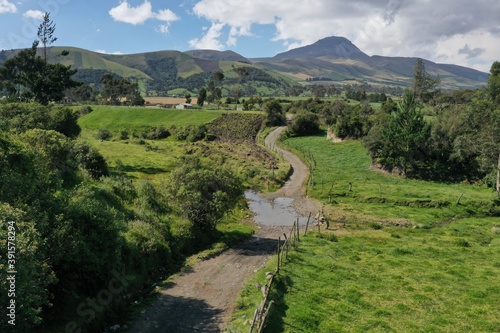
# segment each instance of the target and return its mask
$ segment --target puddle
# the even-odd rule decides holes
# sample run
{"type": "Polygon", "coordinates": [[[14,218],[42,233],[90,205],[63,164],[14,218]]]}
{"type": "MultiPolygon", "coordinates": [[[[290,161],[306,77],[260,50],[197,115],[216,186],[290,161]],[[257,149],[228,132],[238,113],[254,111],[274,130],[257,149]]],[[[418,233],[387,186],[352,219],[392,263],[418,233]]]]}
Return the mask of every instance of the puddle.
{"type": "MultiPolygon", "coordinates": [[[[299,225],[306,225],[308,217],[299,216],[293,207],[293,198],[280,197],[275,199],[265,199],[261,198],[258,192],[252,191],[245,191],[245,197],[249,200],[248,203],[250,210],[255,214],[254,219],[255,223],[267,226],[292,226],[299,217],[299,225]]],[[[310,224],[315,220],[311,217],[310,224]]]]}

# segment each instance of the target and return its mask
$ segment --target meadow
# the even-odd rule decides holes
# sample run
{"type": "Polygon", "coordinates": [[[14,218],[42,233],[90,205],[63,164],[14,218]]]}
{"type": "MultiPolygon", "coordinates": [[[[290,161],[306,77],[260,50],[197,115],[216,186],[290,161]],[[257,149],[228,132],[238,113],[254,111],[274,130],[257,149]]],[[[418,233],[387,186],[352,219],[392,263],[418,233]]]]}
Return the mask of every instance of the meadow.
{"type": "MultiPolygon", "coordinates": [[[[296,152],[312,165],[313,179],[307,188],[308,194],[324,203],[326,214],[330,221],[330,229],[326,230],[323,224],[319,233],[315,227],[301,241],[298,250],[290,253],[271,291],[274,307],[264,332],[500,332],[500,218],[491,216],[490,205],[497,194],[481,184],[440,183],[409,179],[375,170],[370,167],[370,159],[360,141],[330,142],[323,135],[292,138],[284,140],[283,145],[296,152]]],[[[274,270],[276,262],[272,261],[251,280],[240,294],[232,322],[232,330],[245,330],[263,296],[254,283],[266,284],[265,272],[274,270]]]]}
{"type": "Polygon", "coordinates": [[[149,108],[114,106],[93,106],[93,111],[79,120],[80,126],[86,129],[107,129],[111,131],[119,131],[125,129],[131,131],[144,129],[145,127],[158,126],[164,126],[168,127],[175,126],[201,125],[215,119],[223,113],[227,113],[227,111],[209,110],[183,110],[171,109],[149,108]]]}
{"type": "Polygon", "coordinates": [[[350,141],[335,143],[326,139],[324,134],[315,136],[290,138],[283,143],[301,156],[312,166],[312,179],[307,189],[308,194],[327,204],[332,220],[340,222],[352,221],[378,222],[382,224],[393,223],[408,223],[425,227],[429,227],[445,223],[451,219],[472,216],[488,216],[492,200],[496,197],[496,193],[482,184],[432,182],[414,179],[406,179],[402,176],[390,174],[372,168],[370,157],[360,141],[350,141]]]}

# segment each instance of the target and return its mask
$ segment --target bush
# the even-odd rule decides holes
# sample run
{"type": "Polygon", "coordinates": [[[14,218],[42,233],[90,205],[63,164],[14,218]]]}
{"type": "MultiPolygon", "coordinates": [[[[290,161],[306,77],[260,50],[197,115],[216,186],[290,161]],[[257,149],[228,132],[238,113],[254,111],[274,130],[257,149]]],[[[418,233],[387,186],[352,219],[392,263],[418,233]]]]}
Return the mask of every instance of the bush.
{"type": "Polygon", "coordinates": [[[106,141],[111,139],[113,135],[112,134],[109,130],[105,129],[101,129],[98,131],[97,138],[102,141],[106,141]]]}
{"type": "Polygon", "coordinates": [[[298,136],[303,136],[315,134],[320,131],[319,122],[319,117],[315,114],[311,112],[305,111],[301,111],[295,116],[291,122],[288,127],[290,131],[294,134],[298,136]]]}
{"type": "Polygon", "coordinates": [[[94,178],[99,178],[105,176],[109,174],[107,164],[104,158],[95,148],[91,147],[88,143],[84,142],[77,142],[74,146],[74,153],[79,166],[84,170],[85,170],[94,178]]]}
{"type": "Polygon", "coordinates": [[[80,116],[84,116],[92,112],[94,110],[89,106],[82,106],[78,109],[78,113],[80,116]]]}

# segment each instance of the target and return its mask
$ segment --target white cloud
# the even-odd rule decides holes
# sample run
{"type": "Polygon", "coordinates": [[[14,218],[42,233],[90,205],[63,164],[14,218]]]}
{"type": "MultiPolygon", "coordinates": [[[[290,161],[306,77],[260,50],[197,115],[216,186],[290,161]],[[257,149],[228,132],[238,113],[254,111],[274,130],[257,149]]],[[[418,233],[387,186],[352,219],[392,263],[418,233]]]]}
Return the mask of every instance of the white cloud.
{"type": "Polygon", "coordinates": [[[116,7],[113,8],[108,12],[115,21],[127,23],[135,25],[143,23],[154,16],[151,3],[148,1],[146,1],[142,4],[136,7],[131,7],[127,1],[123,1],[116,7]]]}
{"type": "Polygon", "coordinates": [[[110,52],[108,52],[102,49],[98,49],[100,50],[95,50],[95,52],[103,54],[104,54],[120,55],[125,54],[120,51],[110,52]]]}
{"type": "Polygon", "coordinates": [[[306,45],[328,36],[342,36],[348,38],[363,51],[371,55],[404,56],[416,56],[435,61],[445,60],[458,61],[460,65],[483,68],[477,64],[490,62],[494,56],[500,57],[497,47],[500,36],[500,25],[497,20],[500,15],[500,2],[496,0],[482,0],[480,3],[468,0],[443,0],[439,1],[419,0],[309,0],[199,0],[193,8],[194,14],[211,22],[213,26],[222,26],[230,28],[228,35],[219,33],[205,36],[200,40],[196,39],[192,43],[206,41],[214,45],[235,46],[240,36],[253,36],[252,28],[258,25],[273,25],[276,30],[272,39],[281,42],[288,48],[306,45]],[[458,39],[462,39],[460,45],[456,44],[458,39]],[[463,48],[468,45],[470,49],[463,48]]]}
{"type": "Polygon", "coordinates": [[[218,23],[213,23],[212,25],[201,39],[193,39],[189,41],[189,45],[193,48],[198,49],[203,49],[222,50],[223,46],[219,40],[222,30],[225,25],[218,23]]]}
{"type": "Polygon", "coordinates": [[[0,0],[0,14],[7,13],[16,13],[17,11],[17,7],[12,3],[7,0],[0,0]]]}
{"type": "Polygon", "coordinates": [[[112,18],[116,21],[135,25],[142,24],[150,19],[156,19],[167,23],[158,26],[157,32],[168,33],[171,21],[172,22],[179,20],[179,17],[169,9],[164,9],[154,13],[151,3],[147,0],[142,4],[136,7],[132,7],[126,0],[120,3],[117,7],[112,8],[109,12],[112,18]]]}
{"type": "Polygon", "coordinates": [[[171,22],[179,20],[179,17],[173,12],[169,9],[163,9],[165,10],[161,10],[153,16],[156,18],[156,19],[167,22],[171,22]]]}
{"type": "Polygon", "coordinates": [[[43,20],[45,13],[39,10],[27,10],[23,15],[24,17],[29,18],[36,20],[43,20]]]}

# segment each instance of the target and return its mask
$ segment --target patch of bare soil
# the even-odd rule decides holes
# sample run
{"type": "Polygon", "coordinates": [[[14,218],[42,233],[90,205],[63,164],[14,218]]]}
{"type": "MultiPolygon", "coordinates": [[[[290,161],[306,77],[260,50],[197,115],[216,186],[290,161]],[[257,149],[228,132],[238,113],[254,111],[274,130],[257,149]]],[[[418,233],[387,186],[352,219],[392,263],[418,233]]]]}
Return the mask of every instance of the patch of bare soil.
{"type": "MultiPolygon", "coordinates": [[[[222,253],[216,257],[198,263],[174,277],[171,285],[161,290],[156,300],[145,310],[128,331],[135,333],[162,333],[223,332],[230,318],[237,295],[244,285],[245,281],[264,265],[275,252],[277,245],[278,237],[289,231],[290,227],[261,226],[258,233],[249,240],[222,253]]],[[[270,133],[266,140],[266,146],[273,148],[292,164],[293,172],[289,181],[278,192],[266,195],[266,197],[273,198],[286,196],[294,198],[294,205],[297,211],[304,215],[318,211],[319,204],[311,199],[304,197],[303,185],[307,177],[308,169],[297,156],[276,146],[276,140],[285,127],[281,127],[270,133]]]]}

